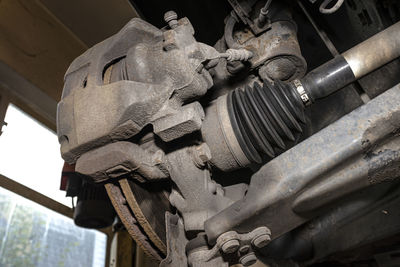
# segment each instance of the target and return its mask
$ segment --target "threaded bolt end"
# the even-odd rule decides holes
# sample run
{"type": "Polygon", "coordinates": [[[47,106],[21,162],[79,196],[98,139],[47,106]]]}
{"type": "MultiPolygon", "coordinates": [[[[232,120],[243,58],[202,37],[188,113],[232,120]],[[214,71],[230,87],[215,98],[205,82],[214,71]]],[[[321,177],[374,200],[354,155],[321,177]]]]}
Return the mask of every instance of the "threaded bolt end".
{"type": "Polygon", "coordinates": [[[177,13],[174,11],[169,11],[164,14],[164,20],[170,27],[172,29],[176,27],[178,23],[177,19],[178,19],[177,13]]]}

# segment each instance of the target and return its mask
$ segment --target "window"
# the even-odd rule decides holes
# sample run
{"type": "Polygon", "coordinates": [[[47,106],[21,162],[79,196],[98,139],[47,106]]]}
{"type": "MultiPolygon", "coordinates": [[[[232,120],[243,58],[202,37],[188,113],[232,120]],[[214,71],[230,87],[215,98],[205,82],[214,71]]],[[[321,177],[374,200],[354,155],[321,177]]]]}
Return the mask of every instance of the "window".
{"type": "Polygon", "coordinates": [[[105,266],[106,244],[106,235],[96,230],[89,230],[75,226],[71,219],[50,210],[2,188],[0,188],[0,266],[15,267],[32,267],[36,266],[45,267],[92,267],[105,266]]]}
{"type": "MultiPolygon", "coordinates": [[[[4,189],[0,187],[0,266],[9,267],[29,267],[33,266],[48,267],[92,267],[105,266],[107,236],[100,231],[81,228],[76,226],[71,218],[66,217],[4,189]]],[[[61,203],[71,207],[71,200],[65,197],[65,192],[59,190],[59,185],[63,162],[60,156],[58,140],[56,134],[30,117],[15,106],[10,104],[7,110],[5,121],[9,124],[3,128],[3,133],[0,137],[0,174],[12,179],[61,203]]]]}
{"type": "Polygon", "coordinates": [[[56,134],[35,120],[15,106],[10,104],[7,111],[5,119],[8,125],[3,127],[3,133],[0,137],[0,174],[14,180],[59,202],[71,207],[71,200],[65,197],[65,192],[59,190],[61,173],[63,164],[63,161],[60,155],[60,148],[56,134]]]}

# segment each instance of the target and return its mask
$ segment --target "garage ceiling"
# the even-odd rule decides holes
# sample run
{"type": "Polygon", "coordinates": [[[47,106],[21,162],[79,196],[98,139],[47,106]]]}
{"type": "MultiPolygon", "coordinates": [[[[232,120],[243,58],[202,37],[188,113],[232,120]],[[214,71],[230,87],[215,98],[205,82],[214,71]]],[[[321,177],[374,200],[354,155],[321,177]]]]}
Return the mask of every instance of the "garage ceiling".
{"type": "Polygon", "coordinates": [[[47,9],[53,14],[66,26],[81,40],[89,47],[90,47],[112,35],[119,31],[132,17],[138,17],[137,12],[127,0],[72,0],[68,1],[62,0],[40,0],[47,9]]]}
{"type": "Polygon", "coordinates": [[[139,15],[127,0],[73,0],[69,1],[59,0],[0,0],[0,93],[7,96],[14,103],[50,128],[55,130],[56,104],[59,100],[62,92],[64,74],[70,63],[88,48],[115,33],[132,18],[139,15]]]}

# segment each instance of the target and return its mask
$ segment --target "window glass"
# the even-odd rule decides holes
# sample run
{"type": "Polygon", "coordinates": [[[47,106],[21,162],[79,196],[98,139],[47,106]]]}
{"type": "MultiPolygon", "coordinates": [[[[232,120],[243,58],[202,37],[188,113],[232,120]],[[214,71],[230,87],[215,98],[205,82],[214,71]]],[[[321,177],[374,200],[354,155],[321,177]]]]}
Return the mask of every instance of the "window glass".
{"type": "Polygon", "coordinates": [[[0,174],[4,175],[26,186],[70,207],[71,207],[71,199],[65,197],[65,192],[59,190],[61,172],[63,164],[60,154],[60,149],[56,134],[12,104],[10,104],[7,111],[5,121],[9,124],[3,127],[3,133],[0,137],[0,174]]]}
{"type": "Polygon", "coordinates": [[[35,266],[46,267],[100,267],[105,266],[106,244],[106,235],[96,230],[92,230],[76,227],[71,219],[59,214],[2,188],[0,188],[0,266],[11,267],[31,267],[35,266]]]}

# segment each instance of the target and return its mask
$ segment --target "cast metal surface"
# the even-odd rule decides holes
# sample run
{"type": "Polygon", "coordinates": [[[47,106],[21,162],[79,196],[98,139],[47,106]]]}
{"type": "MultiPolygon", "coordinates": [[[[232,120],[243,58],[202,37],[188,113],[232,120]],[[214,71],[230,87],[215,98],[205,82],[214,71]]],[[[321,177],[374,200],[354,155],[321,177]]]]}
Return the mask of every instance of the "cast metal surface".
{"type": "Polygon", "coordinates": [[[151,242],[140,226],[136,218],[127,205],[127,202],[125,198],[122,194],[121,189],[117,185],[111,184],[106,184],[105,187],[112,203],[119,217],[124,224],[127,230],[132,237],[135,241],[143,250],[147,255],[155,259],[160,261],[164,256],[151,242]]]}
{"type": "MultiPolygon", "coordinates": [[[[331,41],[326,42],[337,57],[306,74],[307,64],[297,37],[298,28],[294,6],[284,1],[243,0],[229,2],[233,9],[225,21],[224,33],[214,47],[196,41],[193,27],[188,18],[180,18],[175,11],[165,12],[164,19],[166,26],[160,29],[140,19],[133,19],[118,33],[90,49],[72,63],[66,74],[63,95],[58,107],[58,134],[63,160],[75,166],[75,171],[106,189],[115,210],[129,233],[145,253],[165,266],[190,266],[197,267],[228,266],[239,263],[249,267],[259,259],[273,266],[295,266],[298,262],[306,266],[323,261],[340,251],[370,244],[400,232],[397,226],[399,201],[398,181],[400,166],[400,84],[381,94],[359,108],[354,108],[362,103],[358,86],[338,91],[345,86],[399,56],[400,22],[340,55],[331,41]],[[378,231],[380,220],[387,224],[378,231]]],[[[316,29],[320,29],[303,4],[302,8],[316,29]]],[[[324,9],[324,13],[340,13],[346,4],[341,8],[324,9]]],[[[322,37],[328,33],[321,29],[322,37]]],[[[376,89],[381,93],[387,89],[376,89]]]]}
{"type": "Polygon", "coordinates": [[[253,175],[246,196],[206,222],[206,232],[211,241],[227,231],[235,230],[245,232],[260,226],[265,225],[271,229],[272,237],[275,238],[299,225],[311,217],[309,213],[337,199],[358,189],[376,184],[397,176],[399,157],[399,151],[397,133],[400,127],[400,84],[361,107],[269,162],[253,175]],[[284,222],[279,218],[285,218],[284,222]]]}
{"type": "Polygon", "coordinates": [[[185,233],[182,219],[178,215],[174,215],[168,212],[165,214],[166,234],[166,238],[168,241],[167,247],[168,251],[166,257],[161,261],[160,266],[161,267],[187,266],[188,265],[186,256],[185,252],[185,248],[188,241],[185,235],[185,233]]]}
{"type": "Polygon", "coordinates": [[[148,124],[153,124],[154,132],[164,140],[169,141],[191,133],[199,129],[204,115],[201,105],[196,102],[184,105],[189,100],[205,94],[212,84],[212,79],[202,63],[209,58],[213,58],[217,53],[212,47],[196,42],[193,36],[194,31],[188,20],[184,18],[179,20],[179,24],[176,28],[163,32],[155,27],[139,19],[133,19],[117,34],[92,48],[73,62],[67,71],[62,99],[58,106],[58,132],[63,158],[70,163],[74,163],[86,151],[119,140],[124,140],[134,136],[148,124]],[[114,63],[110,81],[104,81],[103,75],[109,66],[114,63]]]}
{"type": "Polygon", "coordinates": [[[171,210],[170,204],[168,200],[168,193],[159,187],[140,184],[126,179],[120,179],[119,184],[129,206],[139,223],[148,237],[161,252],[165,255],[167,255],[165,225],[165,213],[171,210]]]}

